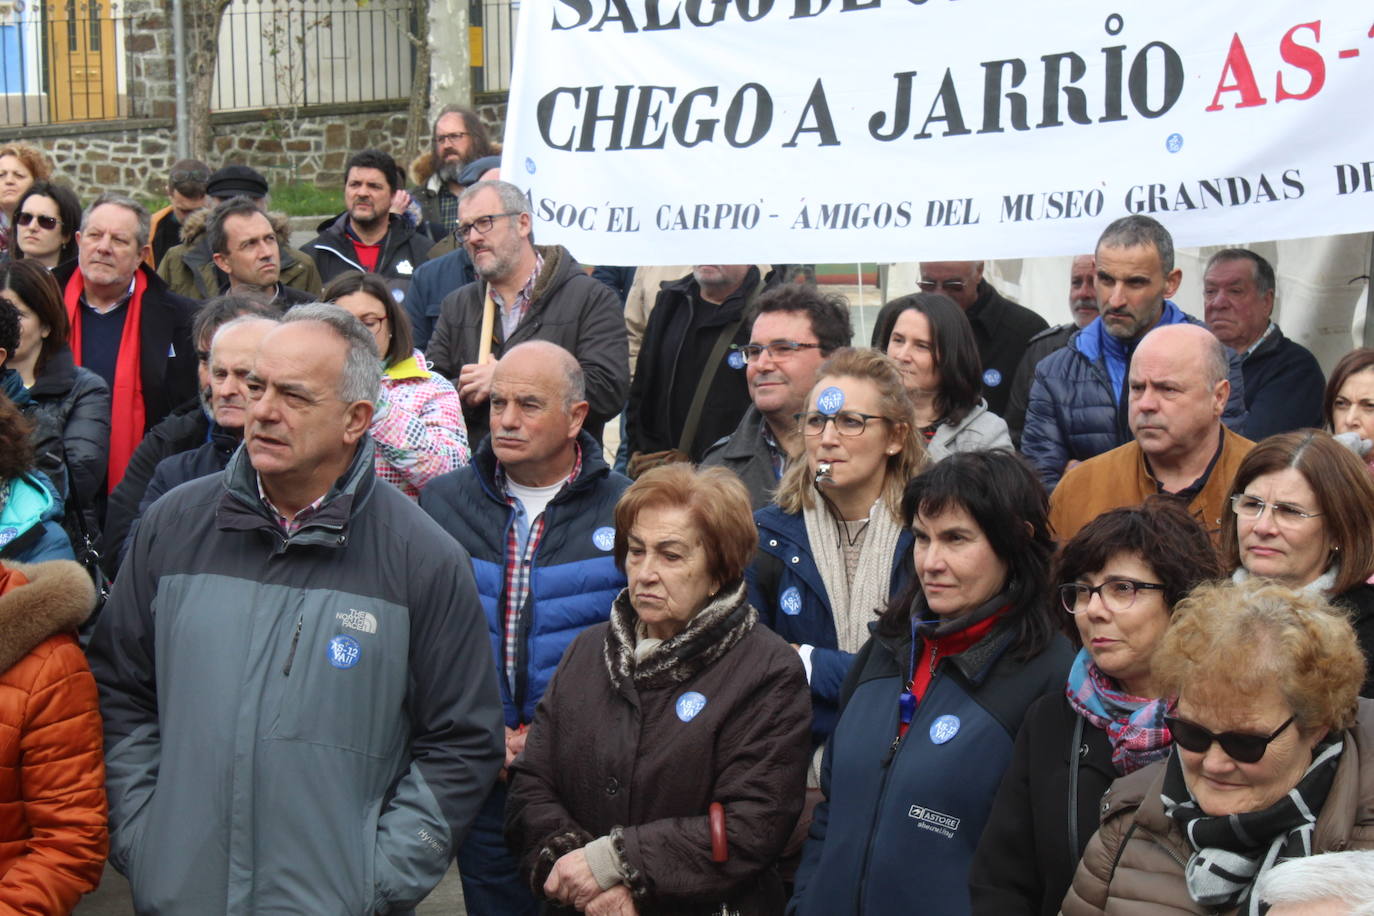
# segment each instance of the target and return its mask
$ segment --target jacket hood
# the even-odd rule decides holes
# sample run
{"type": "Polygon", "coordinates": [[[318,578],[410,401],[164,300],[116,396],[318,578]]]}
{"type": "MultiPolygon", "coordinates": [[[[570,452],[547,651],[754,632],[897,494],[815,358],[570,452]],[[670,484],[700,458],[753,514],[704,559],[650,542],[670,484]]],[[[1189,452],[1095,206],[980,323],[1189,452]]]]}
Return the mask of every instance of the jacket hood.
{"type": "Polygon", "coordinates": [[[54,560],[40,563],[26,564],[7,561],[0,569],[0,657],[0,671],[6,671],[47,638],[57,633],[74,629],[86,620],[95,607],[96,597],[92,580],[81,565],[71,560],[54,560]],[[20,574],[27,582],[23,585],[11,572],[20,574]]]}
{"type": "MultiPolygon", "coordinates": [[[[181,243],[189,248],[196,244],[204,235],[211,209],[205,208],[194,212],[182,223],[181,243]]],[[[288,215],[280,211],[268,211],[266,215],[277,237],[279,246],[283,248],[289,246],[291,233],[288,215]]]]}
{"type": "Polygon", "coordinates": [[[425,185],[434,174],[434,160],[432,150],[427,149],[415,157],[411,162],[408,169],[409,175],[415,185],[425,185]]]}

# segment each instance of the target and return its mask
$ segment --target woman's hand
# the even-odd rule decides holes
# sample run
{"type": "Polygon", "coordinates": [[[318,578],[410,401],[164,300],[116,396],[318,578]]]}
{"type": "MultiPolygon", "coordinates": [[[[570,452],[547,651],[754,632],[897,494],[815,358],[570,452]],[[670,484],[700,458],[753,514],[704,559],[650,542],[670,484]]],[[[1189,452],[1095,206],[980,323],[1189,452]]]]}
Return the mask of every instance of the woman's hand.
{"type": "Polygon", "coordinates": [[[585,912],[587,916],[638,916],[636,908],[629,890],[624,884],[617,885],[595,897],[587,906],[585,912]]]}
{"type": "MultiPolygon", "coordinates": [[[[605,896],[587,864],[585,850],[579,849],[566,854],[557,860],[544,885],[544,892],[546,896],[567,906],[571,906],[580,911],[585,910],[595,897],[605,896]]],[[[621,911],[612,909],[605,912],[616,913],[621,911]]]]}

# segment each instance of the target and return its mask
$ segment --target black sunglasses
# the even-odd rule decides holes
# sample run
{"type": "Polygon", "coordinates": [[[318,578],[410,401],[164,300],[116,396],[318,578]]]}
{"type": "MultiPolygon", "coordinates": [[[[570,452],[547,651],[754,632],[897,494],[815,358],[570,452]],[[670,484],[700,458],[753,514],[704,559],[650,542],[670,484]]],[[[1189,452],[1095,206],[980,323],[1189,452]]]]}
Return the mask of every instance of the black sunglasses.
{"type": "Polygon", "coordinates": [[[1266,752],[1268,745],[1294,722],[1296,716],[1291,716],[1273,732],[1267,736],[1234,732],[1214,733],[1196,724],[1167,714],[1164,719],[1172,735],[1174,742],[1184,749],[1194,753],[1205,753],[1214,742],[1219,743],[1226,754],[1237,762],[1251,764],[1258,762],[1266,752]]]}
{"type": "Polygon", "coordinates": [[[15,217],[15,222],[20,226],[28,226],[36,219],[40,227],[45,230],[52,230],[57,228],[60,223],[58,218],[46,215],[38,215],[26,211],[22,211],[15,217]]]}

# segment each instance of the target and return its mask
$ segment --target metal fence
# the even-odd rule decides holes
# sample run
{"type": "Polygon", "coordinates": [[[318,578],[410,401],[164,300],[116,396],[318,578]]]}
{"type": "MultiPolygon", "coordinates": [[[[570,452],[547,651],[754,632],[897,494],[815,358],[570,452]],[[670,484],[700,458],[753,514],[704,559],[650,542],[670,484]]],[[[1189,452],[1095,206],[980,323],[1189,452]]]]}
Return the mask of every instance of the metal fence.
{"type": "Polygon", "coordinates": [[[353,0],[234,0],[226,11],[221,27],[218,68],[211,98],[212,111],[226,111],[263,108],[292,109],[313,105],[406,99],[410,96],[415,54],[409,36],[420,32],[411,0],[379,0],[365,5],[353,0]]]}
{"type": "Polygon", "coordinates": [[[124,45],[129,20],[114,15],[108,0],[16,0],[0,3],[0,125],[12,127],[39,124],[111,119],[128,116],[124,45]]]}
{"type": "Polygon", "coordinates": [[[519,0],[471,0],[469,8],[471,35],[470,46],[473,88],[475,92],[507,91],[510,85],[515,37],[520,10],[519,0]]]}

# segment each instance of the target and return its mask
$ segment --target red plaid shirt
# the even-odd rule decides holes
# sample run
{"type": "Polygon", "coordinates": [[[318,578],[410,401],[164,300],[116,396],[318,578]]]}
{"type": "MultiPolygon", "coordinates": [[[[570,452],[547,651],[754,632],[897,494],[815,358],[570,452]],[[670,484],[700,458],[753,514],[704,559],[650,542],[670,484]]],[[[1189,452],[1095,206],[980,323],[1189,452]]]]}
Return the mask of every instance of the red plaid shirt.
{"type": "MultiPolygon", "coordinates": [[[[529,522],[527,535],[522,539],[519,515],[524,514],[524,506],[508,490],[504,471],[498,462],[496,470],[496,484],[515,513],[507,530],[504,584],[501,610],[503,622],[503,650],[504,672],[510,689],[514,694],[518,665],[518,648],[522,611],[528,601],[533,560],[545,529],[545,511],[529,522]]],[[[582,458],[580,447],[574,443],[575,459],[571,473],[563,484],[564,489],[580,476],[582,458]]]]}

